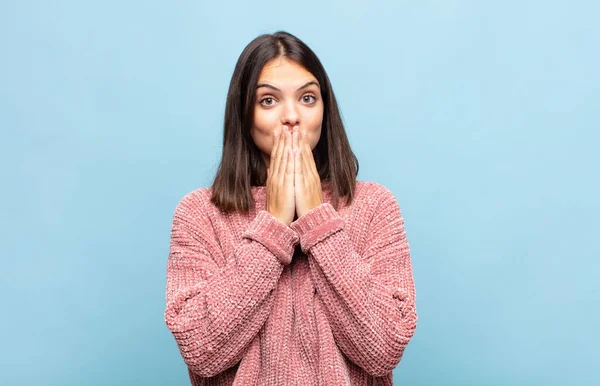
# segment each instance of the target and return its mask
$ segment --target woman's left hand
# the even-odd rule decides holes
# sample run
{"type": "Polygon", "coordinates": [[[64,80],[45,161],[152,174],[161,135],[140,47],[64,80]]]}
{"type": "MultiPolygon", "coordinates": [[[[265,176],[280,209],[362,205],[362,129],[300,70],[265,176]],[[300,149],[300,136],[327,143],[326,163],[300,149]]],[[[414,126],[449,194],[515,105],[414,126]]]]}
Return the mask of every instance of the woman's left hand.
{"type": "Polygon", "coordinates": [[[294,134],[293,143],[295,144],[294,149],[295,162],[294,181],[295,199],[296,213],[299,218],[314,208],[323,203],[321,182],[312,153],[311,147],[307,137],[307,132],[298,130],[294,134]]]}

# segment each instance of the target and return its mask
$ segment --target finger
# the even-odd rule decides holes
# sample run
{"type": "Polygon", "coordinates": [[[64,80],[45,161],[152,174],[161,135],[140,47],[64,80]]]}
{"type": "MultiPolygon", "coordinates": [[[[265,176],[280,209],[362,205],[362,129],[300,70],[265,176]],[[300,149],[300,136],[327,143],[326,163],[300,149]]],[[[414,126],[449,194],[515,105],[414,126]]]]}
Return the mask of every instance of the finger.
{"type": "Polygon", "coordinates": [[[311,146],[310,147],[310,142],[309,142],[307,137],[307,133],[305,131],[306,139],[306,145],[307,151],[309,156],[307,160],[309,165],[311,166],[310,168],[315,175],[316,178],[318,174],[318,173],[311,146]]]}
{"type": "Polygon", "coordinates": [[[285,169],[282,168],[283,161],[285,160],[284,154],[285,156],[287,137],[287,131],[284,126],[281,131],[280,138],[280,144],[278,150],[279,163],[277,169],[275,169],[277,176],[278,182],[282,181],[280,179],[285,169]]]}
{"type": "Polygon", "coordinates": [[[298,186],[303,187],[305,186],[305,181],[304,164],[303,166],[304,161],[303,150],[305,141],[302,135],[300,135],[298,141],[298,147],[296,151],[296,159],[297,157],[296,169],[297,179],[295,180],[298,186]]]}
{"type": "Polygon", "coordinates": [[[292,133],[292,138],[291,157],[294,162],[294,166],[291,171],[291,178],[290,178],[294,183],[295,185],[296,180],[295,165],[297,165],[296,160],[296,153],[298,146],[298,138],[299,138],[297,129],[294,129],[292,133]]]}
{"type": "Polygon", "coordinates": [[[299,141],[299,146],[298,150],[300,155],[300,162],[298,166],[299,174],[301,178],[301,186],[308,187],[309,183],[307,171],[308,171],[306,164],[306,139],[302,137],[299,141]]]}
{"type": "Polygon", "coordinates": [[[304,172],[305,178],[316,178],[316,167],[314,161],[310,144],[305,133],[303,133],[303,144],[302,148],[303,156],[303,162],[304,172]]]}
{"type": "Polygon", "coordinates": [[[284,146],[283,146],[282,163],[280,167],[280,173],[278,176],[279,181],[278,181],[281,186],[285,183],[285,179],[288,165],[290,148],[291,137],[290,133],[286,131],[286,135],[285,142],[284,146]]]}
{"type": "Polygon", "coordinates": [[[300,149],[298,147],[294,153],[294,167],[295,165],[294,172],[294,181],[295,187],[302,188],[304,187],[304,178],[302,170],[302,153],[300,149]]]}
{"type": "Polygon", "coordinates": [[[295,175],[295,159],[293,150],[290,148],[288,151],[288,162],[286,171],[285,182],[286,186],[291,185],[289,184],[293,185],[295,175]]]}
{"type": "Polygon", "coordinates": [[[293,132],[293,136],[292,145],[293,154],[295,154],[296,149],[298,148],[299,138],[299,134],[298,130],[297,130],[293,132]]]}
{"type": "Polygon", "coordinates": [[[280,136],[278,131],[276,130],[275,130],[272,135],[273,144],[272,149],[270,155],[270,161],[269,166],[267,169],[267,181],[270,181],[270,179],[273,173],[273,169],[274,169],[277,150],[278,145],[280,136]]]}
{"type": "Polygon", "coordinates": [[[280,158],[278,157],[279,153],[279,150],[281,142],[281,129],[276,129],[273,134],[273,148],[271,152],[271,156],[269,170],[271,176],[276,175],[277,170],[280,158]]]}
{"type": "Polygon", "coordinates": [[[305,186],[310,187],[313,177],[313,175],[310,168],[309,159],[310,156],[305,150],[302,155],[303,161],[303,166],[302,164],[304,181],[305,186]]]}

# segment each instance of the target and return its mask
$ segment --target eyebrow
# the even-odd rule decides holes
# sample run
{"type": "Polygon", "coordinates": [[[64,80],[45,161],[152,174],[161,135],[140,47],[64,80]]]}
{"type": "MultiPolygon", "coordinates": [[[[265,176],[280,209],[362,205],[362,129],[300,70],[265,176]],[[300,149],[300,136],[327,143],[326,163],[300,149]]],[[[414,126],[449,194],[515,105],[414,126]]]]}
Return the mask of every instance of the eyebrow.
{"type": "MultiPolygon", "coordinates": [[[[281,90],[267,83],[258,83],[257,85],[257,89],[263,87],[270,88],[275,90],[281,92],[281,90]]],[[[315,85],[320,88],[318,82],[314,81],[310,81],[306,83],[303,86],[299,87],[297,91],[298,91],[307,87],[314,84],[315,85]]]]}

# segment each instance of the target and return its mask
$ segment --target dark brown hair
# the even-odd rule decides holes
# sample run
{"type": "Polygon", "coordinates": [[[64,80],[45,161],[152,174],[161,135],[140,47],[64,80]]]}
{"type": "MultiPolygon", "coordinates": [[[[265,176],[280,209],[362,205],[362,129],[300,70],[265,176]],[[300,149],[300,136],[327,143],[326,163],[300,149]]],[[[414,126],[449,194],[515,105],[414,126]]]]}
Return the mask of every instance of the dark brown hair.
{"type": "Polygon", "coordinates": [[[324,105],[321,136],[313,154],[323,189],[331,190],[332,205],[337,208],[339,200],[344,197],[348,206],[353,200],[359,166],[358,160],[352,151],[344,128],[334,93],[326,72],[319,59],[309,47],[295,36],[284,31],[279,31],[273,34],[264,34],[257,37],[246,46],[237,61],[231,80],[226,102],[224,121],[223,149],[221,161],[213,182],[211,200],[222,212],[239,211],[246,212],[255,205],[251,192],[251,186],[266,186],[267,170],[259,148],[255,144],[250,134],[252,126],[256,99],[256,87],[261,70],[268,61],[283,56],[301,65],[318,80],[324,105]]]}

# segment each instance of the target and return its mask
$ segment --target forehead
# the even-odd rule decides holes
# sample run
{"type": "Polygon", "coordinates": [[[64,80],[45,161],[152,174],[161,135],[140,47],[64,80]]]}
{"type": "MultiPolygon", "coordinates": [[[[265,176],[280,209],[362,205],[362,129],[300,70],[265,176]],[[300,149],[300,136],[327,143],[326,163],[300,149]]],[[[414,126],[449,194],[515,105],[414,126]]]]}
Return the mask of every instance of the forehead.
{"type": "Polygon", "coordinates": [[[310,80],[318,81],[316,79],[309,71],[299,64],[291,60],[289,60],[284,57],[280,57],[271,60],[266,63],[261,71],[258,81],[271,83],[275,85],[279,85],[288,84],[293,86],[297,84],[300,85],[305,83],[310,80]]]}

